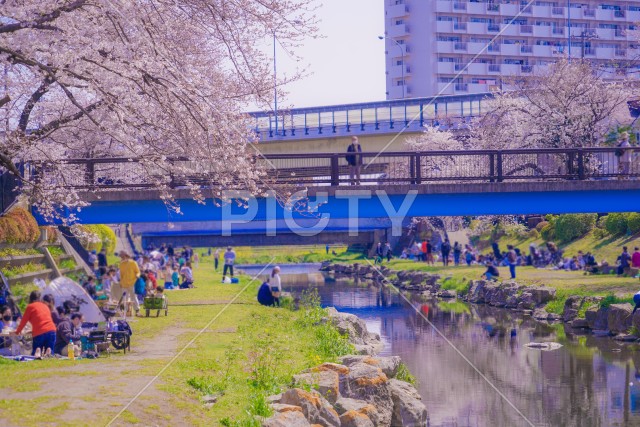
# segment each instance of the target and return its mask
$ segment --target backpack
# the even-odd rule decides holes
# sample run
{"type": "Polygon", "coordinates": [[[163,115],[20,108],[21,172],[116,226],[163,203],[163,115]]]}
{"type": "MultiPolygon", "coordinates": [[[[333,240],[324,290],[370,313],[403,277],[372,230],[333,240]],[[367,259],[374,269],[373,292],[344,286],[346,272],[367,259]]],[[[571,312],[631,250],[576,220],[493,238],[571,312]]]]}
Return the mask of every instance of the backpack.
{"type": "Polygon", "coordinates": [[[146,292],[146,282],[140,276],[135,283],[134,288],[134,293],[138,295],[144,295],[146,292]]]}

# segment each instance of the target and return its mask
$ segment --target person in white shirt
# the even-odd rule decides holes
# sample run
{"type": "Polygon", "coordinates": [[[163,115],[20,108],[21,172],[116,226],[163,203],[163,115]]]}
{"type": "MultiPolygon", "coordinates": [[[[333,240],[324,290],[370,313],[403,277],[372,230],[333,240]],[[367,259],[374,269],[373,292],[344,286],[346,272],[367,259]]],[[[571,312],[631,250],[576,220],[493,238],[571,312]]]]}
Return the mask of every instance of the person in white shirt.
{"type": "Polygon", "coordinates": [[[272,271],[271,276],[269,283],[271,290],[272,295],[274,299],[274,303],[276,306],[280,306],[280,301],[279,299],[282,291],[281,280],[279,273],[280,273],[280,266],[275,266],[272,271]]]}

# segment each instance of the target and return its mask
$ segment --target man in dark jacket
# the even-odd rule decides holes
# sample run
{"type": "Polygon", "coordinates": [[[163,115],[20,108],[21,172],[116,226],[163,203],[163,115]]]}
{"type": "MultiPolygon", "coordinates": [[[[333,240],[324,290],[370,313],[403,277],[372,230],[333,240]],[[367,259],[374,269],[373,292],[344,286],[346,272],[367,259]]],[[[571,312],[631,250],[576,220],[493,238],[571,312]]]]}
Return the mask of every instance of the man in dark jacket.
{"type": "Polygon", "coordinates": [[[97,256],[98,260],[98,264],[100,277],[104,276],[106,273],[108,265],[107,259],[106,250],[107,249],[103,248],[102,249],[98,254],[97,256]]]}
{"type": "Polygon", "coordinates": [[[79,343],[81,338],[77,331],[82,323],[82,315],[79,313],[73,313],[69,318],[65,318],[57,325],[56,338],[54,349],[55,354],[63,355],[63,351],[72,339],[75,343],[79,343]]]}
{"type": "MultiPolygon", "coordinates": [[[[362,154],[347,154],[345,158],[349,166],[350,181],[352,185],[360,185],[360,175],[362,163],[362,154]]],[[[348,153],[361,153],[362,149],[356,136],[352,136],[352,141],[347,150],[348,153]]]]}

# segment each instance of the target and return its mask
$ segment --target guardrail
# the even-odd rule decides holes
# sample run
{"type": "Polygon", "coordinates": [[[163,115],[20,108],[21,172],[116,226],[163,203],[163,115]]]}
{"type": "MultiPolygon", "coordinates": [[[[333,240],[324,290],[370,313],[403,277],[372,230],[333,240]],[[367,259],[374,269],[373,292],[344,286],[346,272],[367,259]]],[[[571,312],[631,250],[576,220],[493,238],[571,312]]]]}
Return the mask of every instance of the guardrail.
{"type": "Polygon", "coordinates": [[[448,119],[470,118],[482,114],[483,104],[494,96],[490,93],[480,93],[478,94],[438,96],[423,98],[414,98],[364,103],[289,109],[282,109],[277,112],[252,112],[248,114],[255,119],[254,130],[260,141],[266,141],[334,136],[338,134],[380,133],[397,131],[406,127],[419,130],[426,125],[450,126],[448,119]]]}
{"type": "MultiPolygon", "coordinates": [[[[256,165],[266,172],[265,181],[275,185],[312,186],[335,186],[355,184],[372,185],[422,184],[440,182],[478,182],[592,180],[616,178],[640,178],[640,148],[627,148],[526,149],[516,150],[490,150],[352,153],[361,163],[359,181],[356,168],[349,166],[346,153],[290,154],[272,154],[254,158],[256,165]]],[[[145,172],[146,166],[136,159],[115,158],[110,159],[73,159],[65,161],[65,169],[69,172],[62,178],[52,173],[45,163],[35,165],[30,169],[49,186],[87,190],[105,189],[114,191],[139,188],[153,188],[162,183],[172,188],[181,188],[193,183],[205,186],[215,184],[216,173],[210,173],[201,169],[203,165],[185,158],[170,159],[192,174],[184,177],[160,175],[152,176],[145,172]]]]}

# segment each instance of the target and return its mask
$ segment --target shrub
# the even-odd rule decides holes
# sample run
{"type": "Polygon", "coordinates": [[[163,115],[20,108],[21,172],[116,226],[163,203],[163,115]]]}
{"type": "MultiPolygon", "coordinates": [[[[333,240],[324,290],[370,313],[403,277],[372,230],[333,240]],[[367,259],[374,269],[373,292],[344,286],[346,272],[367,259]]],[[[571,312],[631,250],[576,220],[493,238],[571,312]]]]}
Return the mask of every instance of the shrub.
{"type": "Polygon", "coordinates": [[[627,226],[630,232],[634,234],[640,232],[640,213],[632,212],[634,213],[631,213],[627,214],[627,226]]]}
{"type": "Polygon", "coordinates": [[[543,228],[550,224],[549,223],[548,221],[542,221],[536,225],[535,229],[539,232],[541,232],[543,228]]]}
{"type": "Polygon", "coordinates": [[[621,235],[626,233],[628,228],[626,214],[622,213],[611,213],[602,218],[602,222],[606,231],[612,235],[621,235]]]}
{"type": "Polygon", "coordinates": [[[114,253],[116,242],[116,236],[114,231],[107,226],[102,224],[90,225],[81,225],[77,224],[72,227],[72,232],[80,241],[84,248],[90,251],[101,251],[103,247],[104,247],[108,255],[114,253]]]}
{"type": "Polygon", "coordinates": [[[597,214],[567,214],[565,215],[560,215],[555,223],[555,237],[562,242],[569,242],[586,234],[594,228],[596,223],[597,218],[597,214]]]}
{"type": "Polygon", "coordinates": [[[536,229],[531,229],[528,233],[528,237],[532,239],[538,239],[540,238],[540,234],[538,230],[536,229]]]}
{"type": "Polygon", "coordinates": [[[528,235],[528,231],[527,227],[523,224],[519,223],[515,223],[511,224],[504,225],[504,230],[507,236],[514,238],[526,238],[528,235]]]}
{"type": "Polygon", "coordinates": [[[545,240],[547,241],[551,241],[555,239],[555,228],[552,224],[548,223],[545,227],[544,226],[540,232],[541,237],[545,240]]]}
{"type": "Polygon", "coordinates": [[[0,218],[0,242],[11,244],[26,243],[33,243],[37,241],[40,235],[40,231],[37,223],[34,217],[26,210],[22,208],[15,208],[0,218]]]}
{"type": "Polygon", "coordinates": [[[607,237],[608,235],[607,231],[605,229],[601,228],[595,228],[593,234],[596,239],[603,239],[607,237]]]}

